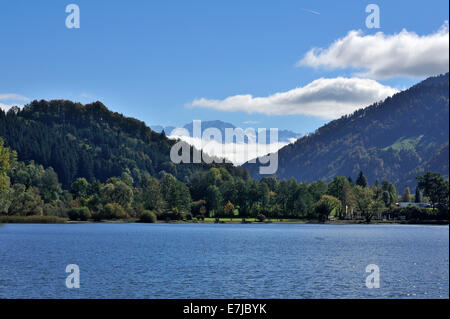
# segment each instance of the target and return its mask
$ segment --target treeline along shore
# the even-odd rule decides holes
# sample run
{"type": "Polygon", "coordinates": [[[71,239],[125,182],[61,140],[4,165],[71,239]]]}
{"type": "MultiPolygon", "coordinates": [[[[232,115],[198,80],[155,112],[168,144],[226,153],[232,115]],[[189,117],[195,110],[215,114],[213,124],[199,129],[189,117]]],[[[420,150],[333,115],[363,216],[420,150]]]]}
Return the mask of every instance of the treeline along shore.
{"type": "Polygon", "coordinates": [[[118,177],[111,177],[102,182],[95,180],[89,181],[83,177],[78,177],[67,187],[62,187],[57,174],[51,166],[46,168],[31,161],[18,161],[17,153],[4,145],[4,141],[0,137],[0,223],[57,223],[99,221],[114,222],[148,222],[247,223],[309,223],[313,222],[344,223],[448,223],[449,209],[449,181],[437,173],[427,172],[417,177],[417,188],[412,191],[407,187],[399,193],[393,183],[386,180],[369,183],[363,172],[354,177],[337,176],[329,183],[320,180],[311,183],[299,182],[294,179],[280,180],[274,177],[263,178],[259,181],[251,178],[246,170],[240,170],[238,174],[227,166],[198,170],[185,181],[181,181],[168,172],[162,171],[153,176],[144,171],[137,174],[126,169],[118,177]]]}

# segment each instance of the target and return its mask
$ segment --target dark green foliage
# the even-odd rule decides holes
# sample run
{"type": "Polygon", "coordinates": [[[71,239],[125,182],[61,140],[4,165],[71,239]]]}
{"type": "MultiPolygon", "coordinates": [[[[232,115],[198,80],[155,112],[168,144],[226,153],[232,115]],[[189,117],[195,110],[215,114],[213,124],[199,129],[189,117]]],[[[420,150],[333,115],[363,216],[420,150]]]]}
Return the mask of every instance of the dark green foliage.
{"type": "Polygon", "coordinates": [[[259,222],[264,222],[266,218],[266,216],[262,214],[258,214],[256,217],[259,222]]]}
{"type": "Polygon", "coordinates": [[[422,193],[419,187],[416,187],[415,196],[415,202],[417,203],[421,203],[423,199],[422,193]]]}
{"type": "Polygon", "coordinates": [[[140,203],[144,209],[149,210],[156,210],[166,208],[167,204],[164,199],[161,189],[160,181],[158,179],[149,177],[141,186],[143,188],[138,188],[135,194],[134,199],[136,203],[140,203]]]}
{"type": "Polygon", "coordinates": [[[162,196],[169,209],[175,209],[182,211],[186,211],[190,210],[191,201],[191,197],[190,192],[186,184],[175,179],[175,177],[170,174],[165,174],[161,181],[161,188],[162,196]]]}
{"type": "Polygon", "coordinates": [[[424,196],[428,197],[430,200],[433,208],[437,207],[444,211],[448,210],[449,204],[449,181],[444,179],[439,173],[432,172],[428,172],[421,176],[417,176],[418,187],[423,191],[424,196]]]}
{"type": "Polygon", "coordinates": [[[429,208],[418,207],[414,206],[409,206],[407,207],[397,208],[392,211],[392,215],[397,218],[403,217],[407,220],[414,221],[437,220],[448,220],[449,218],[448,211],[440,211],[436,212],[429,208]]]}
{"type": "Polygon", "coordinates": [[[398,198],[398,194],[396,189],[394,185],[390,182],[386,180],[382,180],[382,199],[387,207],[389,207],[393,204],[395,204],[398,198]]]}
{"type": "Polygon", "coordinates": [[[206,201],[204,200],[200,200],[192,203],[191,208],[191,213],[192,213],[194,217],[198,217],[203,218],[205,217],[206,209],[206,201]]]}
{"type": "Polygon", "coordinates": [[[68,211],[67,214],[70,220],[75,221],[79,220],[80,221],[86,221],[91,218],[91,213],[89,209],[90,208],[84,207],[75,207],[77,208],[73,208],[68,211]]]}
{"type": "Polygon", "coordinates": [[[125,183],[121,180],[116,178],[109,178],[105,184],[101,186],[100,191],[100,199],[104,204],[111,203],[115,203],[119,205],[125,209],[130,209],[130,206],[133,200],[133,188],[125,183]]]}
{"type": "Polygon", "coordinates": [[[159,220],[167,221],[171,221],[171,220],[175,221],[182,220],[183,218],[182,214],[176,209],[172,210],[171,210],[160,213],[157,216],[159,220]]]}
{"type": "Polygon", "coordinates": [[[322,221],[326,221],[331,213],[335,212],[336,213],[340,211],[341,209],[341,203],[336,197],[328,195],[323,195],[321,199],[316,203],[315,207],[315,211],[319,220],[322,221]]]}
{"type": "Polygon", "coordinates": [[[84,177],[79,177],[81,178],[77,178],[71,185],[71,193],[72,193],[74,197],[78,198],[79,197],[83,198],[87,197],[90,185],[84,177]]]}
{"type": "Polygon", "coordinates": [[[151,211],[147,210],[146,210],[142,212],[140,218],[140,222],[147,223],[154,223],[157,221],[157,217],[155,213],[151,211]]]}
{"type": "Polygon", "coordinates": [[[100,219],[122,219],[127,218],[127,215],[125,211],[121,205],[116,203],[107,203],[100,212],[100,219]]]}
{"type": "Polygon", "coordinates": [[[206,194],[205,198],[207,205],[208,210],[210,211],[214,211],[221,207],[223,199],[220,191],[218,187],[214,185],[210,185],[206,190],[206,194]]]}
{"type": "Polygon", "coordinates": [[[81,207],[79,213],[79,217],[81,221],[86,221],[91,218],[91,214],[89,208],[85,207],[81,207]]]}
{"type": "Polygon", "coordinates": [[[66,204],[66,203],[70,202],[68,201],[57,200],[47,203],[45,203],[43,209],[43,215],[46,216],[52,216],[63,217],[68,217],[68,213],[69,209],[66,204]]]}
{"type": "Polygon", "coordinates": [[[375,194],[370,188],[357,185],[354,190],[355,196],[355,207],[361,214],[367,222],[370,222],[373,217],[375,213],[372,208],[374,204],[375,194]]]}
{"type": "Polygon", "coordinates": [[[328,186],[328,194],[331,195],[340,200],[341,204],[342,204],[340,208],[337,213],[339,218],[343,218],[346,212],[350,207],[354,206],[354,195],[351,188],[352,184],[345,177],[339,176],[334,178],[332,182],[328,186]]]}
{"type": "Polygon", "coordinates": [[[24,185],[19,184],[15,184],[12,191],[11,198],[12,198],[8,213],[10,215],[19,215],[23,216],[38,215],[43,215],[43,202],[39,193],[39,189],[35,187],[31,187],[26,189],[24,185]]]}
{"type": "Polygon", "coordinates": [[[356,181],[356,185],[358,185],[362,187],[367,187],[369,185],[368,182],[367,178],[364,176],[362,171],[361,170],[358,176],[356,181]]]}

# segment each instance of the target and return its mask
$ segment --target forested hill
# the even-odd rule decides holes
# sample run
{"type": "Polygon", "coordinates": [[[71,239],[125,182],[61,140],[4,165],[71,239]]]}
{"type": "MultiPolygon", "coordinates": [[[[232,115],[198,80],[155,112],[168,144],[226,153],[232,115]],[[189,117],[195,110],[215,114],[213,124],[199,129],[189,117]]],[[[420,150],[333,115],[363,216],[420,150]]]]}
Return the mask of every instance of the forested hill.
{"type": "MultiPolygon", "coordinates": [[[[18,153],[19,160],[24,161],[32,160],[46,167],[51,167],[56,171],[63,186],[67,187],[78,177],[84,177],[91,181],[95,180],[104,181],[109,177],[120,176],[125,170],[137,181],[145,171],[153,176],[157,176],[163,171],[172,174],[180,180],[186,181],[195,171],[211,167],[213,165],[201,164],[173,164],[170,160],[170,148],[175,142],[168,139],[165,135],[154,132],[142,122],[110,111],[100,102],[84,105],[63,100],[43,101],[34,101],[20,110],[16,108],[6,113],[0,110],[0,135],[5,140],[5,144],[18,153]]],[[[244,170],[227,165],[228,170],[234,174],[246,174],[244,170]]]]}
{"type": "MultiPolygon", "coordinates": [[[[426,171],[436,171],[448,178],[449,172],[449,73],[429,78],[420,83],[385,100],[331,122],[318,129],[314,134],[310,134],[279,150],[279,167],[276,175],[282,179],[293,177],[300,181],[310,181],[319,180],[329,181],[335,176],[350,176],[354,178],[361,170],[367,176],[370,183],[386,179],[391,181],[402,190],[406,186],[415,187],[415,176],[426,171]]],[[[260,178],[257,164],[246,163],[242,166],[249,170],[253,177],[260,178]]]]}

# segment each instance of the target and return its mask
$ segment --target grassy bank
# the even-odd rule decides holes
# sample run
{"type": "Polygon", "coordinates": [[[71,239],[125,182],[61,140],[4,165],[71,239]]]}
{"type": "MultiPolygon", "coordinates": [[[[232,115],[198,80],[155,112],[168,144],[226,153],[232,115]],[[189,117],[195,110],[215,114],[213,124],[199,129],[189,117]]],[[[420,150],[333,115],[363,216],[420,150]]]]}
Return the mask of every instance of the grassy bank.
{"type": "MultiPolygon", "coordinates": [[[[5,223],[32,224],[63,224],[65,223],[72,224],[100,222],[101,223],[135,223],[140,221],[136,218],[95,221],[91,220],[85,221],[71,221],[66,218],[64,218],[53,216],[0,216],[0,224],[5,223]]],[[[366,224],[365,220],[330,220],[322,223],[313,219],[267,219],[262,222],[254,218],[245,218],[245,223],[260,224],[267,224],[271,223],[276,224],[333,224],[337,225],[352,224],[366,224]]],[[[442,225],[449,224],[449,220],[426,220],[422,221],[412,220],[387,220],[383,221],[379,220],[372,220],[370,224],[419,224],[442,225]]],[[[184,220],[163,221],[159,220],[155,223],[201,223],[208,224],[217,223],[216,218],[206,218],[203,220],[184,220]]],[[[219,223],[224,224],[242,224],[243,222],[242,218],[219,218],[219,223]]]]}
{"type": "MultiPolygon", "coordinates": [[[[262,222],[255,218],[245,218],[245,223],[260,224],[266,224],[270,223],[277,224],[330,224],[335,225],[358,224],[367,224],[365,220],[361,219],[347,220],[329,220],[325,222],[321,222],[316,219],[287,219],[269,218],[262,222]]],[[[369,224],[375,225],[378,224],[431,224],[436,225],[443,224],[441,225],[449,224],[449,220],[380,220],[372,220],[369,224]]],[[[217,223],[216,218],[206,218],[203,220],[187,220],[168,221],[170,223],[217,223]]],[[[243,223],[242,218],[219,218],[218,222],[222,224],[239,224],[243,223]]],[[[167,223],[167,221],[161,221],[159,219],[158,223],[167,223]]]]}
{"type": "Polygon", "coordinates": [[[54,216],[0,216],[0,223],[11,223],[32,224],[36,223],[39,224],[59,224],[66,223],[68,219],[54,216]]]}
{"type": "MultiPolygon", "coordinates": [[[[250,223],[303,223],[308,222],[304,219],[290,219],[266,218],[266,220],[262,222],[261,222],[256,218],[245,218],[245,222],[250,223]]],[[[219,223],[242,223],[244,218],[240,217],[238,218],[219,218],[219,223]]],[[[206,218],[201,222],[210,223],[214,223],[216,222],[216,218],[206,218]]]]}

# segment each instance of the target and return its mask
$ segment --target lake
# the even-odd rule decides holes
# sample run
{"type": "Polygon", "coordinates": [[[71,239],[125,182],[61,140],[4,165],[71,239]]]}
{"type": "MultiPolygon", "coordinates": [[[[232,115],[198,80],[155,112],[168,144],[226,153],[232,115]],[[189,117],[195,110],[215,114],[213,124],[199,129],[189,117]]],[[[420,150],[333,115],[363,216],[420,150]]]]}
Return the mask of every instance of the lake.
{"type": "Polygon", "coordinates": [[[449,226],[377,225],[225,224],[125,224],[90,223],[82,224],[39,225],[8,224],[0,226],[0,298],[449,298],[449,226]],[[80,288],[67,289],[65,282],[68,275],[65,271],[68,264],[77,264],[80,270],[80,288]],[[366,267],[369,263],[379,266],[380,288],[366,288],[366,267]]]}

